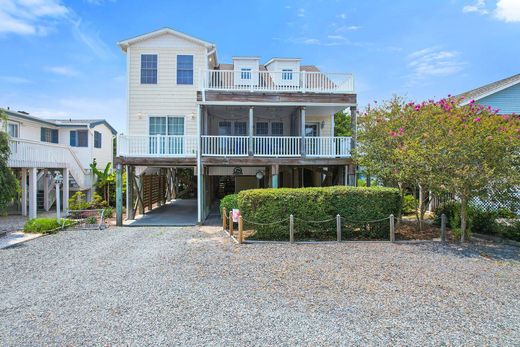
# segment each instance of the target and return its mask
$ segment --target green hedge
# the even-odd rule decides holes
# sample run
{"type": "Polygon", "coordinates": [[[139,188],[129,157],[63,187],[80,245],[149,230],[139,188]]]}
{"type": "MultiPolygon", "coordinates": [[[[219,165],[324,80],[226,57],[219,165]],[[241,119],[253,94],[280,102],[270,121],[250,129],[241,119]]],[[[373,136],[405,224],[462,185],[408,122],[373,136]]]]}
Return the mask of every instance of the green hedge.
{"type": "Polygon", "coordinates": [[[256,232],[252,238],[267,240],[289,240],[289,215],[293,213],[295,220],[295,239],[300,240],[306,240],[310,239],[321,240],[336,238],[336,220],[324,223],[313,223],[308,221],[318,221],[335,218],[338,213],[346,219],[342,221],[344,238],[371,239],[389,239],[389,220],[371,223],[361,222],[387,218],[391,214],[398,215],[401,208],[401,201],[398,189],[377,187],[361,188],[357,187],[338,186],[318,188],[303,188],[257,189],[241,191],[238,195],[238,206],[244,219],[246,228],[253,228],[256,232]],[[284,219],[283,223],[272,225],[260,225],[255,223],[267,223],[276,222],[284,219]]]}
{"type": "MultiPolygon", "coordinates": [[[[38,233],[49,234],[56,233],[61,227],[63,225],[57,222],[56,218],[36,218],[29,220],[25,223],[24,228],[24,232],[34,233],[38,233]]],[[[65,226],[69,226],[71,222],[67,219],[63,220],[62,218],[62,223],[65,223],[65,226]]]]}
{"type": "Polygon", "coordinates": [[[227,208],[226,209],[228,215],[230,210],[234,209],[238,208],[238,204],[237,197],[238,199],[238,194],[231,194],[226,196],[220,200],[220,213],[222,217],[222,214],[223,208],[227,208]]]}

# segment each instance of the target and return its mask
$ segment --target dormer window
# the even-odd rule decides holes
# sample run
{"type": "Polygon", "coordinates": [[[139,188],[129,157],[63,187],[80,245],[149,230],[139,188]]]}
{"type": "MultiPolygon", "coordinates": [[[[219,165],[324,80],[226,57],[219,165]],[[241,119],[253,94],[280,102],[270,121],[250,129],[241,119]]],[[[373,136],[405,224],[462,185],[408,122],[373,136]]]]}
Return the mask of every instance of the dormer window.
{"type": "Polygon", "coordinates": [[[293,69],[283,69],[282,72],[282,80],[292,80],[293,78],[293,69]]]}
{"type": "Polygon", "coordinates": [[[141,84],[157,84],[157,54],[141,54],[141,84]]]}
{"type": "Polygon", "coordinates": [[[241,79],[245,80],[246,78],[247,80],[251,79],[251,68],[241,68],[241,79]]]}

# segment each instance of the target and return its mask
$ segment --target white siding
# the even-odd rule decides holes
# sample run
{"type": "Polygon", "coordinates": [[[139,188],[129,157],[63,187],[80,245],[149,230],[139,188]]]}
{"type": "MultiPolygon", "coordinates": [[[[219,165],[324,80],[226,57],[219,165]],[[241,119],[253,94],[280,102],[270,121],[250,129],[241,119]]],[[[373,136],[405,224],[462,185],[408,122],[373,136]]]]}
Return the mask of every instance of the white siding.
{"type": "Polygon", "coordinates": [[[200,71],[207,68],[207,62],[206,49],[187,40],[181,39],[169,33],[158,37],[131,45],[128,51],[129,56],[128,63],[129,78],[128,133],[132,135],[147,135],[149,130],[148,125],[149,116],[185,116],[185,135],[196,135],[196,94],[198,87],[200,71]],[[158,65],[157,84],[140,84],[140,67],[142,54],[157,54],[158,65]],[[177,55],[193,55],[194,74],[193,79],[193,85],[177,85],[177,78],[176,74],[177,66],[177,55]]]}
{"type": "Polygon", "coordinates": [[[92,158],[95,158],[97,163],[98,163],[97,168],[105,168],[107,164],[113,162],[113,135],[110,129],[104,124],[99,124],[92,128],[91,132],[92,148],[92,158]],[[102,137],[101,148],[94,148],[94,131],[100,132],[102,137]]]}

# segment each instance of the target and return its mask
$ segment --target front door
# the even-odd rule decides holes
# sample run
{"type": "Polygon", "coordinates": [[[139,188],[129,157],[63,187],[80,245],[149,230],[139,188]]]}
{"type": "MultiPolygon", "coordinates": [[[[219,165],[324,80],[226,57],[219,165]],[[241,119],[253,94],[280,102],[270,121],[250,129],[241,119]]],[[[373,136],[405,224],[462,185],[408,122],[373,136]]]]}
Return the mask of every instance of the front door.
{"type": "Polygon", "coordinates": [[[305,135],[307,139],[306,138],[305,143],[306,151],[307,155],[316,155],[319,149],[319,146],[318,139],[312,139],[319,136],[319,124],[317,123],[306,123],[305,126],[305,135]]]}

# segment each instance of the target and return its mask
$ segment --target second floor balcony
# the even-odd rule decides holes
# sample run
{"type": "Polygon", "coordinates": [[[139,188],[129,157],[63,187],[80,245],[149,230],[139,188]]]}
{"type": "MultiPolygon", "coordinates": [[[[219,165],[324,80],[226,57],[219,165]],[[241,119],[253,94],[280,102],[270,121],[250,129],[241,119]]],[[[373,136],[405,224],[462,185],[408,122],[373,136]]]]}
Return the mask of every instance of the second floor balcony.
{"type": "MultiPolygon", "coordinates": [[[[315,137],[287,136],[235,136],[201,135],[200,140],[200,148],[202,157],[249,157],[296,158],[349,158],[351,154],[351,137],[327,137],[323,136],[315,137]]],[[[195,135],[119,135],[118,140],[118,156],[129,157],[193,158],[197,156],[199,138],[195,135]]]]}
{"type": "Polygon", "coordinates": [[[206,70],[202,75],[201,86],[201,90],[265,92],[285,92],[318,93],[336,93],[349,94],[354,93],[354,78],[352,74],[344,73],[329,73],[318,71],[270,71],[266,70],[254,71],[221,70],[206,70]]]}

